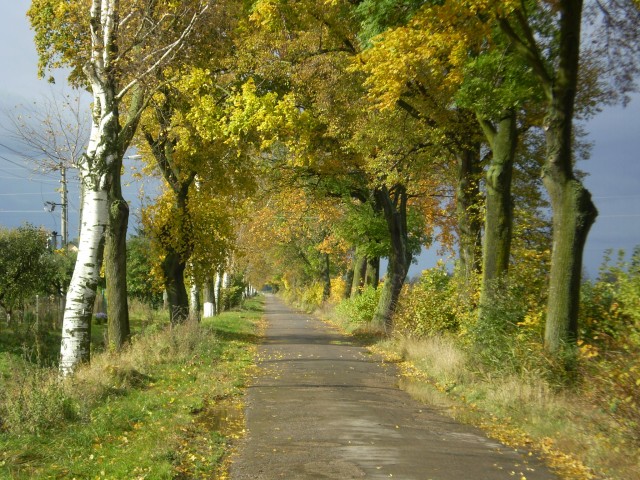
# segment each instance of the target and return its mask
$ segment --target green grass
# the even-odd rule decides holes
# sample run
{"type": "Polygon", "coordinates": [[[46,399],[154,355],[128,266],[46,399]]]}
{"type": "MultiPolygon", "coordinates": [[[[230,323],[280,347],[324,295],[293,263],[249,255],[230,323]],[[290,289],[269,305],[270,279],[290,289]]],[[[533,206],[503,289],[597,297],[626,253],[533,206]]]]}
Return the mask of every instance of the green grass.
{"type": "Polygon", "coordinates": [[[253,361],[254,343],[258,340],[257,325],[261,314],[259,301],[253,299],[246,310],[224,313],[218,317],[204,319],[199,326],[188,325],[147,335],[138,335],[132,346],[120,355],[106,353],[95,356],[91,366],[77,372],[74,379],[63,386],[74,415],[57,425],[32,432],[5,432],[0,435],[0,478],[20,479],[35,478],[149,478],[153,479],[224,478],[223,459],[228,450],[230,441],[240,433],[243,423],[239,396],[253,361]]]}

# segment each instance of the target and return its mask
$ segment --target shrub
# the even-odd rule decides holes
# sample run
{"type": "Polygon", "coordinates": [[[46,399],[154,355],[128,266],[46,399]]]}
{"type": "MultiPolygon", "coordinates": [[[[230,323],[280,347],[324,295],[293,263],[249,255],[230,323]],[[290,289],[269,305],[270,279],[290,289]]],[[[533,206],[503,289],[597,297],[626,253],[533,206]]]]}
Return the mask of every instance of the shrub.
{"type": "Polygon", "coordinates": [[[405,286],[401,295],[395,318],[395,329],[401,333],[416,338],[431,336],[447,332],[456,332],[467,316],[470,305],[469,298],[465,298],[459,293],[460,289],[456,278],[450,275],[442,264],[434,268],[423,271],[419,281],[413,287],[405,286]]]}
{"type": "Polygon", "coordinates": [[[313,312],[322,305],[323,301],[324,285],[320,282],[315,282],[312,284],[302,289],[302,290],[299,294],[298,301],[299,307],[305,311],[309,312],[313,312]]]}
{"type": "Polygon", "coordinates": [[[480,359],[483,365],[493,371],[509,374],[522,374],[528,371],[539,371],[545,367],[540,326],[537,318],[533,322],[527,293],[527,289],[516,281],[507,278],[496,280],[491,287],[493,291],[491,304],[482,305],[476,323],[469,328],[468,337],[472,345],[475,355],[480,359]]]}
{"type": "Polygon", "coordinates": [[[581,310],[580,314],[581,336],[580,345],[585,382],[594,401],[628,432],[635,441],[640,441],[640,371],[640,247],[636,248],[629,263],[624,261],[624,252],[619,252],[617,264],[612,266],[610,256],[606,257],[597,282],[584,282],[581,293],[581,310]]]}
{"type": "Polygon", "coordinates": [[[362,325],[371,323],[377,308],[380,295],[380,290],[369,285],[362,289],[360,294],[345,300],[338,304],[335,311],[338,316],[345,322],[355,325],[362,325]]]}
{"type": "Polygon", "coordinates": [[[133,338],[131,344],[119,352],[105,352],[93,356],[91,364],[81,365],[73,375],[66,379],[59,379],[58,370],[35,366],[24,360],[16,365],[10,365],[11,374],[0,391],[0,427],[11,432],[20,433],[40,433],[60,426],[69,420],[88,417],[94,405],[113,395],[122,395],[133,389],[142,387],[150,381],[155,367],[169,362],[187,365],[197,357],[206,358],[215,357],[210,350],[215,344],[214,333],[194,322],[188,322],[182,325],[133,338]]]}

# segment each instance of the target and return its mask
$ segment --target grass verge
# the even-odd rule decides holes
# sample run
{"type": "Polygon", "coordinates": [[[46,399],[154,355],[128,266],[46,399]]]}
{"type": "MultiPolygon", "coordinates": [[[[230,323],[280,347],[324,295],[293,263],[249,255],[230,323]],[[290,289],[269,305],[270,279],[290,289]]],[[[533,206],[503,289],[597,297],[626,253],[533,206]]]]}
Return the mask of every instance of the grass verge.
{"type": "Polygon", "coordinates": [[[201,324],[191,324],[137,336],[129,347],[119,354],[104,353],[95,355],[90,366],[83,367],[69,381],[58,381],[55,371],[26,364],[12,366],[12,374],[0,401],[3,429],[0,433],[0,478],[23,479],[31,478],[166,479],[226,478],[224,459],[231,441],[242,433],[243,423],[240,393],[253,363],[254,345],[258,341],[257,327],[261,312],[260,304],[253,299],[246,310],[224,313],[218,317],[204,319],[201,324]]]}

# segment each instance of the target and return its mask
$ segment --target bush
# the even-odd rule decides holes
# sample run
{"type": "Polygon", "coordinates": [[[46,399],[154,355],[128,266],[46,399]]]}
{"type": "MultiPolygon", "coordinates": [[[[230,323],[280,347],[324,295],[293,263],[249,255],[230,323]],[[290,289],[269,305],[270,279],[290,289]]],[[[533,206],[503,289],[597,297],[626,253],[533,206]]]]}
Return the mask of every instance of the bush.
{"type": "Polygon", "coordinates": [[[324,286],[321,282],[315,282],[310,286],[302,290],[299,299],[299,304],[302,309],[308,312],[312,312],[321,306],[323,302],[324,286]]]}
{"type": "Polygon", "coordinates": [[[468,336],[476,356],[480,359],[483,365],[493,371],[509,374],[522,374],[533,371],[542,374],[541,369],[547,370],[542,349],[542,337],[538,317],[532,314],[527,295],[527,289],[513,280],[499,279],[492,286],[493,291],[491,304],[482,305],[476,323],[469,328],[468,336]],[[535,322],[531,320],[532,316],[536,318],[535,322]]]}
{"type": "Polygon", "coordinates": [[[624,428],[636,443],[640,440],[640,369],[640,247],[636,248],[629,263],[624,261],[624,253],[620,251],[617,263],[613,266],[608,255],[605,260],[597,282],[585,282],[582,288],[580,320],[581,330],[580,350],[582,355],[582,366],[586,384],[594,402],[610,414],[611,418],[624,428]]]}
{"type": "Polygon", "coordinates": [[[73,375],[65,379],[60,378],[57,370],[35,366],[26,361],[10,366],[11,374],[0,391],[0,428],[15,433],[40,433],[60,426],[69,420],[88,417],[94,405],[113,395],[122,395],[133,389],[142,387],[150,381],[154,367],[170,362],[187,365],[197,357],[214,358],[211,348],[215,348],[214,333],[194,322],[187,323],[154,333],[134,337],[128,346],[120,352],[107,352],[94,355],[90,365],[81,365],[73,375]]]}
{"type": "Polygon", "coordinates": [[[371,323],[376,312],[380,296],[380,290],[370,286],[366,286],[359,295],[350,298],[343,301],[337,305],[335,310],[337,315],[345,322],[355,325],[362,325],[371,323]]]}
{"type": "Polygon", "coordinates": [[[415,338],[419,338],[437,335],[448,332],[456,332],[469,314],[470,298],[465,298],[457,292],[460,291],[457,279],[449,274],[443,264],[434,268],[423,271],[420,279],[413,287],[405,286],[401,295],[395,318],[395,329],[405,335],[415,338]]]}

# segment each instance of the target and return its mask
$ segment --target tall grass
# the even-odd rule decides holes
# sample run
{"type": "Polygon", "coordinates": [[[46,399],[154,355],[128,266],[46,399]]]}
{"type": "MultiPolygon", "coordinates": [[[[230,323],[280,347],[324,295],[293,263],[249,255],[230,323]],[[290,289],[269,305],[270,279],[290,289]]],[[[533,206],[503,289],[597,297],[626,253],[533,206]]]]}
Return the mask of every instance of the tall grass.
{"type": "Polygon", "coordinates": [[[229,449],[229,440],[239,432],[220,430],[222,423],[217,418],[221,406],[234,399],[245,381],[253,353],[252,343],[256,341],[255,323],[261,314],[260,301],[251,300],[249,310],[226,313],[199,323],[188,323],[173,328],[149,325],[133,337],[131,343],[120,352],[103,351],[93,354],[91,364],[81,366],[70,378],[60,379],[56,368],[41,367],[13,355],[7,356],[0,393],[0,478],[208,478],[221,472],[221,460],[229,449]]]}
{"type": "Polygon", "coordinates": [[[93,407],[110,396],[123,394],[132,389],[142,387],[150,381],[153,368],[164,363],[184,364],[194,357],[196,349],[201,349],[215,338],[212,331],[200,328],[196,323],[188,323],[177,327],[149,334],[136,336],[121,352],[103,352],[94,354],[90,364],[80,366],[73,376],[65,379],[60,378],[57,368],[40,367],[22,359],[12,360],[9,369],[12,373],[5,383],[5,387],[0,395],[0,417],[3,428],[7,431],[17,433],[42,433],[48,429],[61,426],[69,420],[87,419],[93,407]]]}

